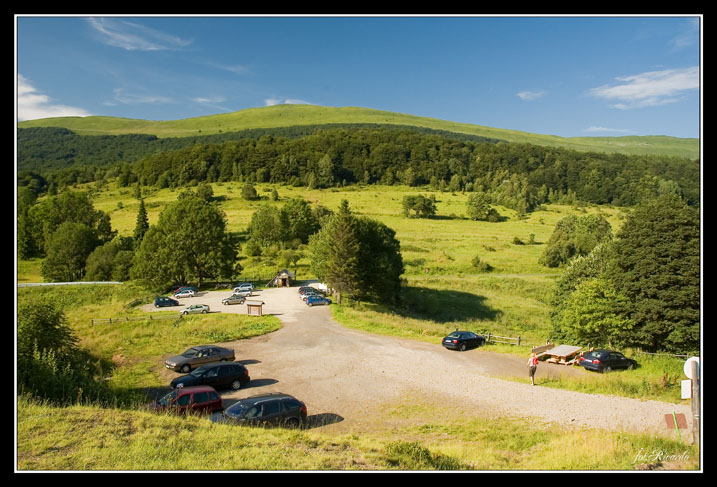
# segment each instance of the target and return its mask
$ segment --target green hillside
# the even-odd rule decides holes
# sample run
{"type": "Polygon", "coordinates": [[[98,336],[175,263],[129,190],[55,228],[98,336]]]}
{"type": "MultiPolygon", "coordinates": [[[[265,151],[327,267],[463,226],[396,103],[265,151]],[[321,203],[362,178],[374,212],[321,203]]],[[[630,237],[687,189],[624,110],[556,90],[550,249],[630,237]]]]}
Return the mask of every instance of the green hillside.
{"type": "Polygon", "coordinates": [[[362,123],[407,125],[474,135],[512,142],[561,147],[580,151],[613,152],[628,154],[648,154],[687,157],[695,159],[699,157],[699,140],[694,138],[680,138],[661,136],[587,137],[565,138],[482,126],[357,107],[326,107],[307,105],[277,105],[267,107],[246,109],[231,113],[169,121],[153,121],[102,116],[80,117],[63,117],[24,121],[18,124],[19,128],[40,127],[63,127],[82,135],[152,134],[158,137],[182,137],[232,132],[248,129],[299,126],[304,125],[362,123]]]}

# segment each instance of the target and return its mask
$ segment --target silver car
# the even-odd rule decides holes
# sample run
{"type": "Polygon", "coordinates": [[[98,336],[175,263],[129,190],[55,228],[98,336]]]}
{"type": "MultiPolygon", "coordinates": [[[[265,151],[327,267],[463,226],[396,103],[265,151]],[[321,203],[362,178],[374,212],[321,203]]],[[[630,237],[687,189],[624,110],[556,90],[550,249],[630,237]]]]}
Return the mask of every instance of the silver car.
{"type": "Polygon", "coordinates": [[[214,345],[201,345],[190,348],[180,355],[171,357],[165,361],[166,368],[179,372],[187,373],[191,370],[202,365],[222,361],[235,361],[235,355],[234,350],[214,345]]]}
{"type": "Polygon", "coordinates": [[[194,314],[203,314],[207,313],[211,310],[208,305],[200,304],[195,304],[189,306],[181,311],[179,312],[183,315],[194,314]]]}
{"type": "Polygon", "coordinates": [[[244,304],[246,298],[244,295],[238,294],[232,294],[232,295],[222,300],[222,304],[226,305],[239,304],[244,304]]]}

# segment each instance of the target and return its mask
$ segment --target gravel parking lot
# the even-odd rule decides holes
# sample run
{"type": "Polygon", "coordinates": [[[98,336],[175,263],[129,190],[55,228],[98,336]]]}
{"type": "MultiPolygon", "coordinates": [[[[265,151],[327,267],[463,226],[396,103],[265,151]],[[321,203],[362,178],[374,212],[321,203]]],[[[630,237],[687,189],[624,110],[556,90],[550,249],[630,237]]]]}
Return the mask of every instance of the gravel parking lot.
{"type": "MultiPolygon", "coordinates": [[[[540,380],[552,374],[575,374],[590,373],[577,368],[541,363],[536,374],[536,386],[530,385],[525,364],[527,359],[488,352],[479,348],[465,352],[448,351],[440,345],[371,334],[343,327],[334,321],[327,306],[308,307],[299,299],[297,287],[256,290],[251,298],[264,301],[264,313],[277,316],[283,325],[280,330],[263,336],[222,344],[235,350],[237,361],[247,365],[252,381],[239,391],[221,391],[226,407],[239,398],[269,392],[290,393],[307,404],[311,424],[333,432],[356,431],[393,426],[382,412],[387,406],[411,399],[441,405],[436,414],[445,414],[447,418],[459,411],[481,417],[508,416],[530,418],[572,426],[649,432],[670,435],[675,433],[665,428],[664,414],[684,413],[691,431],[690,406],[566,391],[540,386],[540,380]],[[507,375],[525,378],[524,383],[503,380],[507,375]]],[[[181,299],[179,308],[198,303],[209,305],[211,312],[247,314],[246,305],[222,305],[221,300],[232,293],[228,290],[201,292],[195,297],[181,299]]],[[[177,374],[157,364],[168,383],[177,374]]]]}

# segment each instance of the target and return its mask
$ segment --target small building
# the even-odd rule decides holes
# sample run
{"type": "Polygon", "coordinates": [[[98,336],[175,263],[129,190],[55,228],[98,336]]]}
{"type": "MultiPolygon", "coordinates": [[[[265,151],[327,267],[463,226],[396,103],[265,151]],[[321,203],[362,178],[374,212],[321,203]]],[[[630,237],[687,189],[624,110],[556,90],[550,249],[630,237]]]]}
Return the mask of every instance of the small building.
{"type": "Polygon", "coordinates": [[[277,287],[291,287],[291,281],[295,279],[295,275],[286,269],[281,270],[273,280],[273,285],[277,287]]]}
{"type": "Polygon", "coordinates": [[[252,300],[250,301],[248,300],[244,302],[246,303],[248,315],[253,316],[263,316],[263,305],[266,304],[262,301],[252,300]]]}

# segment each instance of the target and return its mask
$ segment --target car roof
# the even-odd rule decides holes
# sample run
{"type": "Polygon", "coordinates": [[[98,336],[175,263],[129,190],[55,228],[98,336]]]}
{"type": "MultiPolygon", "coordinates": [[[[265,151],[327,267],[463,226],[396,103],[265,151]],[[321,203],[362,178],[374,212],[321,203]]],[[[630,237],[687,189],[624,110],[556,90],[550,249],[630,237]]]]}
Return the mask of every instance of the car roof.
{"type": "Polygon", "coordinates": [[[195,386],[183,387],[178,389],[174,389],[179,393],[190,392],[209,392],[213,391],[216,392],[216,391],[213,387],[205,385],[197,385],[199,386],[195,386]]]}
{"type": "Polygon", "coordinates": [[[240,400],[237,402],[249,403],[254,404],[261,401],[271,399],[292,399],[299,400],[294,397],[288,394],[278,392],[276,393],[270,393],[252,396],[240,400]]]}

